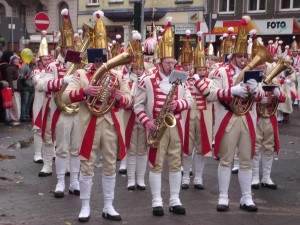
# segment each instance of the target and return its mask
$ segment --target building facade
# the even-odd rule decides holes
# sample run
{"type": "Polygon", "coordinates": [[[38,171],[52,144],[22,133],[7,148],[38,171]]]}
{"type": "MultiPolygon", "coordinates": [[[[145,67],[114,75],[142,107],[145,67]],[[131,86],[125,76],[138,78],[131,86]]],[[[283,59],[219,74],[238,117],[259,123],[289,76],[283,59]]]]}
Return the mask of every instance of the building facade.
{"type": "Polygon", "coordinates": [[[191,41],[195,47],[196,43],[197,22],[202,21],[204,8],[203,5],[203,0],[145,0],[143,4],[138,0],[79,0],[78,11],[78,29],[84,22],[92,26],[94,21],[92,16],[93,12],[100,9],[104,12],[104,16],[103,20],[107,28],[108,34],[110,41],[115,39],[116,34],[121,34],[125,47],[131,38],[131,32],[134,28],[136,23],[140,23],[143,28],[141,32],[143,36],[143,40],[150,35],[151,20],[153,20],[156,26],[157,31],[167,23],[165,18],[170,16],[173,18],[172,23],[174,25],[175,41],[177,50],[176,54],[177,56],[185,36],[185,32],[187,29],[191,30],[192,37],[191,41]],[[138,18],[137,15],[140,10],[144,13],[138,18]],[[135,3],[140,3],[140,6],[139,6],[135,3]]]}
{"type": "Polygon", "coordinates": [[[50,20],[49,28],[47,30],[47,37],[50,50],[53,50],[55,44],[58,40],[58,38],[62,17],[60,13],[63,8],[68,8],[70,13],[72,23],[74,28],[77,28],[77,12],[78,0],[5,0],[0,0],[0,50],[6,50],[4,49],[18,51],[25,47],[30,47],[33,51],[38,46],[41,39],[41,32],[36,29],[34,18],[38,12],[45,12],[49,16],[50,20]]]}
{"type": "MultiPolygon", "coordinates": [[[[279,37],[283,42],[283,47],[286,45],[290,45],[293,41],[293,36],[296,36],[296,41],[300,44],[300,0],[242,0],[244,1],[236,0],[207,0],[203,3],[206,9],[206,14],[214,15],[215,17],[214,21],[215,25],[212,30],[212,35],[217,35],[216,39],[217,41],[219,36],[226,32],[228,27],[233,26],[236,33],[240,25],[240,21],[243,15],[249,15],[252,19],[247,27],[249,31],[256,28],[258,36],[262,37],[262,39],[265,45],[271,40],[275,41],[275,37],[279,37]]],[[[204,28],[206,24],[202,24],[204,28]]],[[[208,32],[207,27],[206,30],[208,32]]]]}

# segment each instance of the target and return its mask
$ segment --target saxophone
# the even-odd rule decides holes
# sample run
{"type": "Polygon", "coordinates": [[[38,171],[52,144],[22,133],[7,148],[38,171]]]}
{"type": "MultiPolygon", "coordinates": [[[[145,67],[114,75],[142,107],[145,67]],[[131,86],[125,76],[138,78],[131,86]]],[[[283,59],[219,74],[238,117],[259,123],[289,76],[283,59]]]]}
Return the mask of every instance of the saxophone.
{"type": "Polygon", "coordinates": [[[97,96],[93,97],[89,96],[85,101],[85,105],[92,115],[99,116],[104,116],[112,108],[115,103],[115,98],[112,98],[113,90],[121,88],[116,74],[115,74],[109,69],[122,65],[127,64],[131,62],[133,58],[133,49],[130,47],[124,52],[111,59],[106,63],[105,63],[96,70],[89,84],[89,85],[100,86],[100,90],[97,96]]]}
{"type": "Polygon", "coordinates": [[[169,128],[174,127],[176,124],[176,120],[173,114],[169,112],[168,107],[172,100],[177,87],[178,83],[174,82],[172,85],[171,89],[168,94],[162,108],[161,109],[159,114],[156,119],[154,123],[157,127],[157,130],[153,131],[150,131],[148,137],[148,144],[150,147],[157,148],[160,141],[168,126],[169,128]]]}
{"type": "MultiPolygon", "coordinates": [[[[79,51],[82,52],[82,60],[80,64],[76,64],[72,63],[68,68],[64,76],[69,76],[73,74],[76,70],[84,68],[87,64],[87,54],[86,49],[90,46],[92,42],[92,38],[93,28],[85,24],[82,25],[84,26],[86,33],[84,39],[80,47],[79,51]]],[[[62,112],[68,115],[74,115],[78,112],[79,108],[79,104],[77,103],[70,104],[66,105],[62,100],[62,96],[64,92],[68,86],[68,84],[63,84],[63,85],[59,91],[55,93],[54,99],[57,106],[62,112]]]]}

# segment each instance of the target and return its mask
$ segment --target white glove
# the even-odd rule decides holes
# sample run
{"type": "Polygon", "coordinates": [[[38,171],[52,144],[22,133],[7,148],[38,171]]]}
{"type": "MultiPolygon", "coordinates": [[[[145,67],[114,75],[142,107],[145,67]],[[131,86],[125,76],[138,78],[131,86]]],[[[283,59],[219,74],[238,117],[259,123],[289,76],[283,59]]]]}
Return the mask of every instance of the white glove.
{"type": "Polygon", "coordinates": [[[198,74],[194,74],[193,77],[196,81],[200,79],[199,75],[198,74]]]}
{"type": "Polygon", "coordinates": [[[71,76],[67,76],[63,78],[63,82],[61,83],[65,84],[69,84],[73,79],[73,77],[71,76]]]}
{"type": "Polygon", "coordinates": [[[277,86],[274,90],[274,95],[277,99],[280,95],[280,91],[278,87],[277,86]]]}
{"type": "Polygon", "coordinates": [[[239,85],[232,87],[231,88],[231,93],[232,97],[237,96],[241,97],[242,98],[246,98],[248,95],[246,87],[243,87],[239,85]]]}
{"type": "Polygon", "coordinates": [[[7,81],[3,80],[1,81],[3,88],[9,87],[9,83],[7,81]]]}
{"type": "Polygon", "coordinates": [[[253,94],[257,93],[258,89],[257,85],[257,81],[255,79],[251,79],[247,81],[247,84],[249,88],[251,93],[253,94]]]}
{"type": "Polygon", "coordinates": [[[300,73],[298,72],[296,72],[295,75],[298,76],[300,75],[300,73]]]}
{"type": "Polygon", "coordinates": [[[33,83],[36,84],[37,84],[39,79],[40,79],[40,75],[38,74],[37,74],[33,76],[32,79],[33,83]]]}
{"type": "Polygon", "coordinates": [[[285,79],[285,84],[286,84],[290,86],[292,85],[292,81],[289,79],[285,79]]]}

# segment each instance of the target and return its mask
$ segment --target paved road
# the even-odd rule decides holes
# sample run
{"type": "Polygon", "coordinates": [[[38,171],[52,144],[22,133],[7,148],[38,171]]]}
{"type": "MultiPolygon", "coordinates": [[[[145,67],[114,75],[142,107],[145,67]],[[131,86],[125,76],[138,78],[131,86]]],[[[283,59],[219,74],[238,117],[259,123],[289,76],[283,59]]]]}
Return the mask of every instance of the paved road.
{"type": "MultiPolygon", "coordinates": [[[[96,168],[95,173],[91,204],[92,208],[90,224],[105,224],[150,225],[155,224],[167,225],[171,224],[178,225],[217,225],[222,224],[231,225],[250,225],[254,224],[261,225],[279,225],[286,224],[293,225],[300,224],[300,162],[300,128],[300,110],[295,107],[295,112],[290,118],[290,123],[279,124],[281,145],[280,155],[275,158],[272,175],[273,179],[278,185],[278,190],[261,189],[253,191],[253,197],[259,208],[258,213],[248,213],[239,209],[240,188],[238,182],[237,175],[232,175],[229,192],[230,202],[230,211],[225,213],[215,212],[218,195],[217,170],[218,161],[207,157],[204,173],[204,180],[205,190],[201,191],[192,188],[186,191],[181,191],[181,199],[188,212],[186,216],[171,215],[168,211],[168,199],[169,195],[168,184],[168,176],[165,171],[163,175],[162,190],[164,204],[165,216],[161,218],[154,218],[151,213],[151,197],[148,179],[146,179],[147,191],[126,191],[126,177],[118,174],[117,180],[114,206],[122,217],[122,222],[114,222],[103,220],[101,216],[103,204],[101,184],[101,168],[96,168]]],[[[66,194],[64,199],[54,199],[53,192],[56,182],[55,176],[40,179],[37,175],[41,168],[41,165],[33,163],[33,144],[26,148],[17,148],[16,141],[26,139],[32,135],[29,123],[18,127],[7,127],[0,124],[0,154],[14,155],[16,159],[4,160],[0,161],[0,224],[15,225],[23,224],[34,225],[78,224],[77,219],[81,206],[78,197],[66,194]]],[[[68,177],[66,183],[70,183],[68,177]]]]}

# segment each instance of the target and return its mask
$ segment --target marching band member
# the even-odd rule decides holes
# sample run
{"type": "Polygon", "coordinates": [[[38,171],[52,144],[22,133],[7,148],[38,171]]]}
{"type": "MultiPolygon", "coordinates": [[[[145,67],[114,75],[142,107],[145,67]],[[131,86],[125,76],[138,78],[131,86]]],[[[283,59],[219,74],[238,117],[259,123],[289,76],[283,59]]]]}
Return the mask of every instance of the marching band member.
{"type": "MultiPolygon", "coordinates": [[[[147,156],[147,149],[146,134],[144,126],[142,125],[136,117],[133,110],[133,103],[132,105],[127,106],[125,111],[124,116],[126,123],[126,141],[125,139],[126,148],[127,188],[129,190],[134,190],[136,182],[135,179],[135,173],[137,180],[137,189],[144,190],[146,189],[144,178],[146,170],[148,154],[147,156]]],[[[131,90],[131,95],[133,99],[135,95],[138,83],[144,73],[144,60],[141,43],[140,44],[141,37],[140,33],[136,32],[132,32],[132,36],[133,40],[130,45],[136,45],[132,47],[137,50],[134,54],[135,54],[134,60],[131,64],[131,72],[128,77],[127,81],[131,90]]]]}
{"type": "Polygon", "coordinates": [[[46,69],[46,81],[44,84],[44,91],[51,92],[51,119],[52,117],[51,126],[52,136],[53,140],[56,140],[56,157],[55,162],[57,178],[57,183],[54,194],[55,199],[64,197],[65,183],[65,172],[70,161],[70,180],[69,193],[72,194],[79,195],[80,192],[79,187],[78,175],[80,166],[80,162],[78,156],[78,149],[76,149],[75,141],[76,137],[76,132],[74,128],[74,124],[76,115],[66,114],[58,108],[55,102],[55,95],[62,87],[62,86],[67,84],[72,80],[72,76],[64,76],[67,70],[65,62],[64,63],[67,50],[73,48],[73,30],[69,15],[68,9],[63,9],[61,13],[63,17],[61,40],[61,48],[60,53],[55,61],[49,64],[46,69]]]}
{"type": "Polygon", "coordinates": [[[191,105],[193,101],[189,91],[186,87],[180,85],[175,93],[174,97],[170,104],[166,105],[164,103],[170,101],[169,96],[169,91],[173,88],[169,81],[169,77],[175,65],[176,61],[174,58],[174,34],[171,28],[171,18],[167,17],[169,27],[165,31],[160,41],[160,57],[161,61],[159,65],[159,71],[152,75],[146,76],[139,84],[135,98],[134,111],[138,119],[146,128],[147,132],[157,131],[157,125],[153,122],[161,117],[160,112],[164,112],[168,109],[174,112],[178,124],[172,128],[167,127],[157,147],[150,147],[149,152],[149,160],[151,168],[149,175],[149,180],[152,197],[152,212],[154,216],[163,216],[164,214],[161,193],[161,173],[163,168],[164,156],[167,155],[169,167],[169,186],[170,188],[169,211],[175,214],[185,214],[185,209],[182,205],[179,196],[181,180],[181,152],[183,141],[184,132],[183,128],[184,126],[185,116],[182,111],[188,109],[191,105]]]}
{"type": "MultiPolygon", "coordinates": [[[[258,190],[260,181],[259,178],[259,171],[260,159],[262,162],[263,176],[261,182],[261,186],[266,188],[273,189],[277,189],[277,185],[273,183],[272,179],[270,177],[271,170],[273,159],[273,155],[275,151],[279,154],[279,144],[278,125],[276,115],[276,110],[279,102],[284,102],[286,99],[285,93],[279,90],[279,87],[277,85],[266,85],[262,87],[265,92],[265,96],[262,101],[257,104],[257,112],[258,118],[256,128],[256,133],[255,154],[252,160],[252,178],[251,187],[258,190]]],[[[263,73],[263,80],[266,76],[267,67],[265,63],[258,66],[255,70],[261,70],[263,73]]],[[[277,79],[273,78],[273,84],[277,83],[277,79]]]]}
{"type": "MultiPolygon", "coordinates": [[[[180,53],[181,63],[180,61],[181,66],[175,67],[175,69],[179,69],[188,72],[189,76],[189,78],[193,77],[193,51],[192,46],[190,42],[191,33],[190,30],[186,30],[186,40],[181,48],[181,55],[180,53]]],[[[183,174],[181,187],[183,188],[181,189],[187,189],[189,188],[190,178],[190,174],[192,177],[192,167],[194,155],[194,148],[189,149],[185,148],[183,152],[182,173],[183,174]]],[[[191,79],[188,79],[190,84],[189,88],[190,87],[194,86],[191,82],[191,79]]],[[[187,120],[189,120],[188,116],[187,115],[187,120]]],[[[184,147],[188,147],[185,144],[184,147]]],[[[188,132],[185,134],[188,135],[188,132]]],[[[190,89],[191,92],[191,88],[190,89]]]]}
{"type": "MultiPolygon", "coordinates": [[[[109,70],[110,65],[109,61],[99,68],[100,64],[94,64],[96,71],[86,71],[82,69],[76,71],[71,82],[63,95],[63,101],[67,104],[75,102],[80,102],[79,112],[76,121],[76,127],[81,133],[76,137],[80,140],[79,149],[81,169],[80,176],[80,196],[82,207],[78,219],[81,222],[87,222],[90,217],[90,198],[93,181],[94,172],[94,167],[97,157],[97,152],[101,150],[102,160],[102,184],[104,204],[102,217],[111,220],[120,221],[121,217],[119,213],[115,211],[113,205],[116,177],[115,171],[116,167],[117,151],[120,147],[121,157],[125,156],[125,146],[124,142],[125,132],[123,118],[123,111],[119,108],[130,104],[131,99],[130,92],[127,82],[122,79],[122,74],[114,70],[109,70]],[[92,77],[103,70],[103,68],[107,68],[102,76],[114,75],[109,82],[115,81],[119,84],[120,89],[109,85],[104,86],[107,88],[111,87],[112,95],[106,96],[108,99],[103,99],[104,102],[95,102],[99,108],[108,109],[103,112],[102,116],[92,115],[84,101],[88,98],[99,96],[100,87],[90,83],[92,77]],[[106,100],[111,103],[110,108],[105,105],[106,100]]],[[[100,18],[105,14],[101,11],[98,11],[93,14],[98,18],[94,28],[95,41],[94,46],[97,48],[107,48],[106,29],[104,24],[100,18]]],[[[103,83],[108,79],[104,78],[103,83]]]]}
{"type": "MultiPolygon", "coordinates": [[[[257,208],[252,199],[251,190],[251,180],[252,176],[251,161],[252,154],[254,154],[255,140],[255,130],[256,114],[255,103],[250,111],[245,110],[245,114],[239,114],[238,108],[230,107],[229,102],[238,96],[242,98],[247,98],[248,94],[246,85],[237,84],[236,86],[233,85],[237,78],[238,80],[242,79],[239,75],[242,69],[246,66],[247,60],[247,51],[246,28],[249,18],[244,16],[240,27],[231,60],[228,66],[219,68],[214,74],[212,80],[212,88],[207,99],[211,101],[215,101],[215,116],[215,156],[220,158],[220,163],[218,169],[219,192],[220,191],[217,208],[217,211],[229,211],[229,201],[228,194],[231,172],[231,166],[236,149],[240,160],[240,167],[238,177],[242,194],[240,201],[240,208],[247,211],[257,211],[257,208]]],[[[263,97],[263,91],[257,87],[257,81],[251,78],[247,83],[251,100],[245,102],[260,101],[263,97]]],[[[241,101],[241,106],[244,107],[245,101],[241,101]]]]}
{"type": "MultiPolygon", "coordinates": [[[[204,190],[202,174],[204,167],[204,155],[211,151],[212,141],[212,102],[206,102],[205,96],[209,93],[209,89],[205,88],[210,85],[210,80],[206,78],[207,74],[206,59],[204,51],[204,47],[202,41],[202,32],[198,32],[198,43],[194,52],[194,58],[195,74],[189,78],[189,87],[194,100],[192,108],[188,110],[187,122],[185,124],[185,129],[189,131],[185,133],[183,154],[184,152],[183,163],[183,174],[181,187],[188,190],[190,181],[189,172],[189,168],[192,162],[192,152],[195,147],[196,153],[195,168],[194,189],[204,190]],[[201,80],[205,80],[201,87],[199,84],[201,80]]],[[[186,54],[182,59],[186,60],[186,54]]]]}
{"type": "MultiPolygon", "coordinates": [[[[35,70],[32,78],[35,85],[35,88],[42,96],[36,95],[42,98],[42,108],[41,106],[42,111],[39,111],[36,117],[34,113],[35,111],[35,107],[40,108],[34,104],[33,112],[34,116],[34,125],[41,127],[41,136],[42,142],[40,145],[39,140],[35,145],[35,151],[40,148],[42,149],[42,156],[43,166],[42,170],[38,174],[39,177],[43,177],[52,175],[52,170],[54,151],[54,145],[52,141],[51,134],[51,126],[50,107],[51,93],[42,93],[45,79],[45,70],[49,62],[50,62],[48,54],[48,44],[45,36],[46,32],[42,30],[43,37],[40,44],[38,55],[39,61],[38,60],[39,69],[35,70]]],[[[34,140],[38,136],[38,132],[34,134],[34,140]]]]}

